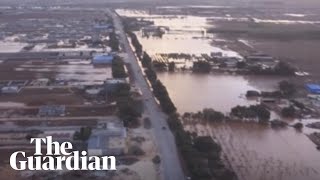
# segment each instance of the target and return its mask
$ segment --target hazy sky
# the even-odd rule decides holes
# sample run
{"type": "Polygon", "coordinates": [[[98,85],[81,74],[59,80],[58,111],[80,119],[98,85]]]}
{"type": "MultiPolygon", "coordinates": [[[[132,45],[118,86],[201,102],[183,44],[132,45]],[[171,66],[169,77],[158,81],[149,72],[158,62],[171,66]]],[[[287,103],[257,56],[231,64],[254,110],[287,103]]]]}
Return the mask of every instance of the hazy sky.
{"type": "Polygon", "coordinates": [[[222,4],[232,4],[236,3],[243,4],[249,4],[250,6],[250,2],[254,2],[253,4],[264,2],[283,2],[289,5],[290,4],[295,4],[299,5],[296,7],[299,7],[300,5],[314,7],[312,6],[317,5],[316,7],[320,6],[320,0],[0,0],[0,3],[3,4],[6,2],[9,3],[19,3],[40,2],[49,2],[50,4],[54,2],[69,2],[71,1],[75,3],[85,3],[92,4],[96,3],[117,2],[121,2],[125,1],[132,2],[150,2],[177,3],[184,3],[182,4],[191,3],[195,3],[199,4],[204,3],[217,4],[215,3],[222,4]]]}

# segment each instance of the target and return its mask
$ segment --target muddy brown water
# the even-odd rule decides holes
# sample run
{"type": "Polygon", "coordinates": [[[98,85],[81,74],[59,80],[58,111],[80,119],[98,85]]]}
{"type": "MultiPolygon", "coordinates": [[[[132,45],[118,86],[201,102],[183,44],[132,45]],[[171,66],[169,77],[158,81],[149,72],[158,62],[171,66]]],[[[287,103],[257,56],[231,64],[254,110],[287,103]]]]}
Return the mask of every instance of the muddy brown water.
{"type": "Polygon", "coordinates": [[[318,180],[320,177],[320,153],[316,149],[314,144],[302,133],[290,128],[279,130],[275,130],[263,125],[252,123],[241,123],[237,122],[227,123],[221,123],[205,124],[185,122],[184,123],[185,128],[200,135],[207,135],[211,136],[219,142],[223,149],[223,158],[226,164],[229,164],[232,169],[234,169],[240,180],[318,180]]]}
{"type": "Polygon", "coordinates": [[[278,82],[282,80],[282,78],[268,77],[241,76],[226,74],[199,74],[187,72],[168,73],[164,72],[165,73],[158,73],[158,78],[161,80],[168,90],[170,96],[180,113],[189,112],[194,112],[199,111],[205,108],[212,108],[221,112],[228,113],[232,107],[239,105],[249,105],[259,103],[255,100],[247,100],[245,96],[246,91],[250,90],[267,91],[272,91],[277,89],[278,82]]]}
{"type": "MultiPolygon", "coordinates": [[[[290,127],[283,129],[274,130],[268,126],[257,124],[259,123],[236,122],[205,124],[184,121],[184,128],[201,136],[210,136],[217,140],[221,145],[223,149],[223,159],[236,173],[240,180],[315,180],[320,178],[320,152],[316,150],[316,145],[311,142],[305,134],[310,133],[310,128],[306,128],[301,133],[290,127]]],[[[177,107],[179,113],[190,112],[195,112],[205,108],[213,108],[225,113],[229,112],[231,108],[237,105],[248,105],[258,103],[255,101],[250,101],[245,98],[244,93],[248,90],[263,90],[268,91],[275,90],[281,78],[269,77],[261,77],[239,76],[224,74],[196,74],[188,72],[184,73],[158,73],[159,78],[167,88],[171,98],[177,107]]],[[[291,124],[297,121],[293,120],[287,123],[291,124]]]]}

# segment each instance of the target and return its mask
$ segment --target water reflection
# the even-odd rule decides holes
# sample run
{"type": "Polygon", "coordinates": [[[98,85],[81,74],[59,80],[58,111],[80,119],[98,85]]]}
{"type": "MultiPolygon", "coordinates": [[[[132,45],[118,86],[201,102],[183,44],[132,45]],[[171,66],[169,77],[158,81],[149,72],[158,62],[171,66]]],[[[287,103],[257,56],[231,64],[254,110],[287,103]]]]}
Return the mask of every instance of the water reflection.
{"type": "Polygon", "coordinates": [[[229,112],[231,108],[240,105],[246,105],[257,104],[258,102],[254,100],[246,100],[245,94],[247,90],[253,90],[268,91],[275,90],[280,79],[275,78],[253,77],[249,77],[221,74],[198,74],[186,72],[187,73],[168,73],[158,73],[159,78],[167,88],[171,98],[177,107],[178,111],[182,113],[187,112],[195,112],[203,109],[204,108],[212,108],[219,111],[225,112],[229,112]]]}

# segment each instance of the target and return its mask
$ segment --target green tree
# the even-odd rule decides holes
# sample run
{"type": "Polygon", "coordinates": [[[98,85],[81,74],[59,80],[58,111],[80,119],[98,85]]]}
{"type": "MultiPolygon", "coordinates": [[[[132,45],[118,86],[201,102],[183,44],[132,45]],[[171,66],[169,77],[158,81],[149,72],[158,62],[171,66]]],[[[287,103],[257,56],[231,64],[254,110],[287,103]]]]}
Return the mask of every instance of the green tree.
{"type": "Polygon", "coordinates": [[[295,91],[296,93],[296,89],[295,85],[285,80],[283,82],[282,80],[279,84],[279,88],[281,92],[282,92],[284,96],[290,97],[290,96],[294,95],[295,91]]]}
{"type": "Polygon", "coordinates": [[[109,46],[111,47],[112,51],[119,51],[119,42],[117,37],[115,33],[116,32],[111,32],[109,35],[109,46]]]}
{"type": "Polygon", "coordinates": [[[119,56],[115,56],[112,62],[112,74],[114,78],[126,78],[128,75],[125,70],[124,64],[125,65],[123,61],[119,56]]]}
{"type": "Polygon", "coordinates": [[[205,109],[202,111],[203,115],[203,118],[208,121],[220,121],[224,120],[225,117],[223,113],[216,111],[210,108],[209,109],[205,109]]]}
{"type": "Polygon", "coordinates": [[[173,60],[171,63],[170,61],[168,68],[169,72],[174,72],[175,70],[175,63],[173,60]]]}
{"type": "Polygon", "coordinates": [[[294,107],[292,106],[288,106],[290,107],[286,107],[282,109],[281,114],[283,117],[291,118],[295,117],[296,111],[294,107]]]}

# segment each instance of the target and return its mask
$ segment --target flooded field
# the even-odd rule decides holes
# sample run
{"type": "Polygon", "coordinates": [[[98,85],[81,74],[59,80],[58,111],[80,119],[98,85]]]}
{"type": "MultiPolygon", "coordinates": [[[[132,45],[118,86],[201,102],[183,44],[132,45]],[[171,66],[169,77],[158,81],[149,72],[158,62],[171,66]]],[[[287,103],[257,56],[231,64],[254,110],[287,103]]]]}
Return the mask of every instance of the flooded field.
{"type": "Polygon", "coordinates": [[[201,17],[189,15],[178,15],[180,16],[172,15],[169,16],[165,15],[156,15],[150,14],[143,10],[139,11],[131,10],[118,9],[116,12],[123,16],[130,17],[143,18],[144,20],[153,21],[155,26],[159,26],[164,27],[169,29],[161,38],[157,37],[147,36],[143,35],[143,31],[136,32],[140,42],[144,45],[145,51],[152,55],[159,53],[184,53],[197,55],[204,54],[209,54],[213,52],[220,52],[227,56],[241,57],[238,53],[227,48],[220,47],[216,46],[213,42],[214,36],[206,34],[206,28],[211,26],[207,21],[207,17],[201,17]]]}
{"type": "Polygon", "coordinates": [[[112,67],[105,66],[99,67],[95,67],[91,64],[85,63],[89,61],[83,61],[82,60],[83,64],[79,63],[80,64],[73,63],[65,65],[47,65],[43,64],[39,65],[32,65],[26,64],[19,67],[15,69],[16,71],[35,72],[40,72],[38,73],[45,72],[51,72],[56,73],[56,74],[55,78],[58,80],[71,81],[87,83],[99,82],[101,83],[107,79],[112,77],[111,68],[112,67]]]}
{"type": "Polygon", "coordinates": [[[189,112],[194,112],[199,111],[205,108],[211,108],[225,113],[229,112],[232,107],[239,105],[244,105],[257,104],[258,102],[254,100],[247,100],[245,94],[248,90],[269,91],[276,90],[278,83],[283,79],[279,78],[255,77],[246,76],[248,77],[224,74],[205,74],[183,73],[158,73],[158,77],[164,84],[167,88],[171,97],[180,113],[189,112]]]}
{"type": "MultiPolygon", "coordinates": [[[[267,27],[266,34],[271,32],[277,34],[287,28],[291,29],[295,27],[302,33],[311,26],[318,27],[319,19],[315,14],[280,11],[279,9],[271,9],[263,13],[249,10],[245,12],[237,11],[231,7],[211,7],[173,7],[163,7],[155,10],[154,15],[151,11],[137,10],[118,10],[119,15],[133,17],[154,22],[154,26],[168,27],[163,37],[146,36],[143,30],[135,32],[145,51],[152,55],[170,53],[182,53],[200,55],[215,52],[222,52],[224,56],[239,57],[245,55],[242,45],[250,52],[257,47],[247,36],[235,36],[228,32],[222,35],[213,33],[209,34],[206,30],[212,28],[231,28],[230,32],[246,29],[257,29],[267,27]],[[253,20],[256,26],[247,25],[253,20]]],[[[221,144],[223,151],[223,158],[226,164],[235,171],[240,180],[315,180],[320,179],[320,157],[315,145],[306,135],[319,130],[306,127],[301,131],[297,131],[290,126],[282,129],[274,129],[269,126],[256,123],[235,122],[217,123],[205,123],[188,119],[183,119],[184,128],[201,136],[211,136],[221,144]]],[[[181,114],[185,112],[196,112],[206,108],[212,108],[227,114],[233,106],[257,104],[257,100],[247,100],[245,94],[247,90],[268,91],[278,90],[278,83],[287,78],[258,76],[243,76],[217,73],[199,74],[188,72],[177,72],[173,73],[163,72],[157,72],[158,77],[166,87],[172,100],[181,114]]],[[[310,120],[303,119],[302,124],[320,121],[316,119],[310,120]]],[[[301,121],[297,120],[284,120],[291,125],[301,121]]],[[[271,111],[271,119],[282,117],[271,111]]],[[[266,44],[272,51],[279,51],[271,45],[266,44]]],[[[283,44],[290,44],[290,41],[283,41],[283,44]]],[[[258,42],[263,44],[262,40],[258,42]]]]}
{"type": "Polygon", "coordinates": [[[319,151],[316,150],[315,146],[304,133],[296,131],[292,128],[277,130],[271,129],[270,127],[258,124],[237,122],[221,123],[207,124],[193,123],[188,121],[184,121],[185,128],[192,132],[196,132],[200,135],[209,135],[216,139],[221,144],[223,151],[225,160],[236,172],[240,180],[299,180],[303,179],[310,180],[316,180],[320,178],[320,160],[319,151]]]}

